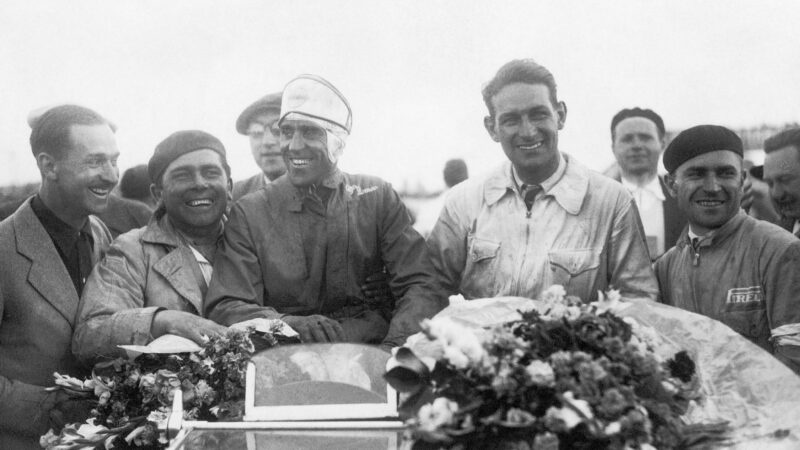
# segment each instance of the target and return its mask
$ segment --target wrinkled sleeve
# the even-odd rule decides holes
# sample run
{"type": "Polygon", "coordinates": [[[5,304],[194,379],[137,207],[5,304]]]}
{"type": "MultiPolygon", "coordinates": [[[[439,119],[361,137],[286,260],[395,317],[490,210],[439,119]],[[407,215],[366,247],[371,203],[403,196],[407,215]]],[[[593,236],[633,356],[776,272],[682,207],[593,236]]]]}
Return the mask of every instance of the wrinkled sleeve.
{"type": "Polygon", "coordinates": [[[460,191],[452,191],[447,199],[438,219],[427,240],[427,245],[430,259],[434,269],[434,275],[438,284],[443,288],[447,296],[457,294],[460,286],[462,274],[466,264],[467,250],[467,237],[469,230],[469,225],[465,223],[462,212],[457,202],[460,191]]]}
{"type": "Polygon", "coordinates": [[[621,296],[631,298],[644,298],[652,300],[656,300],[658,293],[657,281],[651,265],[643,229],[637,208],[632,198],[626,193],[617,199],[610,239],[607,243],[608,247],[610,284],[620,291],[621,296]]]}
{"type": "Polygon", "coordinates": [[[84,287],[78,310],[76,327],[72,342],[73,353],[84,364],[90,365],[101,359],[126,356],[117,345],[146,345],[151,339],[150,331],[154,315],[161,308],[151,307],[144,308],[144,296],[146,280],[146,270],[143,252],[140,245],[131,245],[130,241],[117,240],[110,248],[103,259],[94,268],[84,287]]]}
{"type": "Polygon", "coordinates": [[[795,240],[777,259],[767,266],[765,277],[766,282],[764,289],[767,297],[768,317],[774,351],[775,356],[796,373],[800,374],[800,295],[800,241],[795,240]]]}
{"type": "Polygon", "coordinates": [[[425,242],[421,235],[412,227],[410,215],[399,196],[390,186],[386,185],[383,190],[382,203],[382,216],[380,220],[380,245],[385,264],[390,274],[390,287],[394,296],[397,300],[388,332],[382,344],[384,346],[401,346],[408,336],[420,331],[420,322],[426,318],[430,318],[446,306],[447,299],[432,274],[432,268],[426,250],[425,242]]]}
{"type": "Polygon", "coordinates": [[[206,297],[204,315],[215,322],[228,326],[241,321],[262,317],[272,319],[282,316],[270,307],[262,306],[264,302],[264,285],[254,239],[259,239],[259,236],[253,236],[248,226],[246,216],[240,203],[237,203],[232,210],[230,218],[226,224],[223,242],[215,257],[213,274],[206,297]]]}
{"type": "MultiPolygon", "coordinates": [[[[25,383],[19,380],[10,379],[0,374],[0,430],[27,436],[38,436],[47,432],[49,421],[49,411],[54,407],[55,394],[45,391],[44,387],[25,383]]],[[[5,300],[2,290],[2,284],[0,284],[0,329],[3,325],[2,320],[5,316],[4,306],[5,300]]]]}

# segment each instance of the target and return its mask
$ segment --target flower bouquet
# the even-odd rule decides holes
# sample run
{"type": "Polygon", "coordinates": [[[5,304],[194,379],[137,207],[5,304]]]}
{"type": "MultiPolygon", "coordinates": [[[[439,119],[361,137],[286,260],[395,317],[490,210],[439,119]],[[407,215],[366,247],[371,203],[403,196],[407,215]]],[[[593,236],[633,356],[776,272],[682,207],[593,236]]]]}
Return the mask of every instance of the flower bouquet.
{"type": "Polygon", "coordinates": [[[241,420],[244,410],[245,376],[247,363],[255,351],[289,342],[297,342],[296,338],[281,335],[282,323],[276,320],[274,327],[266,332],[256,331],[252,328],[240,329],[230,328],[224,336],[210,338],[197,353],[161,354],[144,353],[133,360],[118,359],[97,364],[90,379],[82,381],[56,373],[56,389],[64,390],[76,398],[92,398],[96,405],[84,424],[68,424],[58,434],[51,430],[40,439],[41,446],[48,449],[109,448],[164,448],[168,442],[164,431],[171,409],[174,393],[179,388],[182,392],[184,420],[228,421],[241,420]]]}
{"type": "Polygon", "coordinates": [[[521,313],[521,318],[484,331],[468,328],[446,317],[433,319],[423,323],[424,338],[398,350],[385,378],[406,397],[400,412],[405,416],[414,448],[508,448],[564,449],[583,448],[688,448],[722,441],[726,438],[727,424],[688,425],[681,417],[691,403],[699,398],[700,382],[693,360],[686,351],[672,348],[654,330],[614,312],[624,306],[614,290],[588,306],[576,298],[566,297],[562,286],[554,286],[544,293],[540,308],[521,313]]]}

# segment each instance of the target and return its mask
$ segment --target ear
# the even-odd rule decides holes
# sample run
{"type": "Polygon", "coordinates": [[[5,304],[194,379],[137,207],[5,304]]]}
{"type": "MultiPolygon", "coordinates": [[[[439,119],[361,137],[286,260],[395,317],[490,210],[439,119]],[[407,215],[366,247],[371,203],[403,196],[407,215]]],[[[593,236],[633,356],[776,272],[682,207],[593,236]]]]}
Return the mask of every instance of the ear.
{"type": "Polygon", "coordinates": [[[154,183],[150,185],[150,192],[152,197],[155,202],[156,206],[160,203],[163,191],[163,187],[159,187],[154,183]]]}
{"type": "Polygon", "coordinates": [[[484,126],[490,136],[495,142],[500,142],[499,137],[496,132],[494,117],[490,116],[484,116],[484,126]]]}
{"type": "Polygon", "coordinates": [[[667,191],[672,198],[677,198],[677,190],[675,178],[675,174],[666,174],[664,177],[665,184],[667,189],[667,191]]]}
{"type": "Polygon", "coordinates": [[[558,117],[558,128],[559,130],[563,129],[566,120],[567,114],[567,106],[564,101],[559,101],[556,106],[556,110],[558,117]]]}
{"type": "Polygon", "coordinates": [[[43,152],[38,154],[36,158],[38,166],[43,178],[53,181],[57,180],[58,176],[58,162],[56,158],[51,155],[43,152]]]}

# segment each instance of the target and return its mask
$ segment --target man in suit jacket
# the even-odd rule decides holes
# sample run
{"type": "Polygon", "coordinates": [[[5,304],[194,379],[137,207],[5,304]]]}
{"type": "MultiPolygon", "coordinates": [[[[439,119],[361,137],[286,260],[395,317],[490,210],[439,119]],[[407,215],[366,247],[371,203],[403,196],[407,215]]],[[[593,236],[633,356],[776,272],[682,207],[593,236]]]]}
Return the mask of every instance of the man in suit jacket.
{"type": "Polygon", "coordinates": [[[258,191],[286,172],[286,167],[280,151],[278,139],[279,134],[276,123],[280,112],[281,104],[281,91],[264,96],[249,106],[241,113],[236,122],[236,129],[240,134],[248,136],[253,157],[260,170],[258,174],[235,183],[233,189],[233,197],[234,201],[249,193],[258,191]]]}
{"type": "Polygon", "coordinates": [[[665,128],[662,118],[652,110],[635,107],[630,109],[623,109],[614,116],[611,123],[612,147],[619,169],[619,175],[612,177],[622,183],[635,198],[644,229],[651,258],[654,260],[675,244],[687,222],[685,215],[678,207],[675,199],[669,195],[664,180],[657,173],[658,162],[665,145],[665,128]]]}
{"type": "Polygon", "coordinates": [[[38,193],[29,199],[11,216],[0,223],[0,322],[0,449],[38,448],[39,436],[52,427],[85,419],[90,408],[60,392],[49,392],[44,389],[53,385],[53,372],[78,376],[87,374],[72,356],[70,345],[79,297],[86,278],[109,244],[111,236],[104,224],[94,216],[106,208],[109,196],[118,179],[117,159],[119,154],[112,124],[91,109],[73,105],[61,105],[29,119],[32,129],[30,143],[41,174],[42,184],[38,193]]]}

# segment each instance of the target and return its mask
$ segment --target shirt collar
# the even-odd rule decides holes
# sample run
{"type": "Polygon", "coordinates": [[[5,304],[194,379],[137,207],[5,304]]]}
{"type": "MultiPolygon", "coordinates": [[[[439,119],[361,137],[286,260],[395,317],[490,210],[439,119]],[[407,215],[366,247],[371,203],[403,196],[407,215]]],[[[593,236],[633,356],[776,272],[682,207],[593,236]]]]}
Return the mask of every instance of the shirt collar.
{"type": "Polygon", "coordinates": [[[666,200],[662,189],[659,180],[658,176],[653,177],[653,179],[644,186],[639,186],[634,183],[629,181],[622,175],[621,180],[622,185],[630,192],[634,192],[640,190],[650,193],[662,202],[666,200]]]}
{"type": "MultiPolygon", "coordinates": [[[[293,188],[291,192],[293,192],[292,198],[288,203],[288,210],[294,212],[298,212],[302,211],[303,205],[303,200],[308,194],[308,188],[300,188],[293,186],[286,176],[282,177],[283,183],[288,183],[293,188]]],[[[344,182],[344,174],[335,166],[332,171],[327,175],[323,179],[320,183],[321,187],[330,189],[336,191],[339,186],[344,182]]]]}
{"type": "MultiPolygon", "coordinates": [[[[579,213],[588,189],[588,170],[566,155],[561,154],[559,161],[559,165],[555,172],[541,184],[545,196],[552,196],[561,207],[569,213],[575,215],[579,213]]],[[[510,161],[506,161],[501,168],[487,179],[484,188],[484,200],[490,205],[496,203],[504,196],[509,193],[518,193],[519,189],[513,170],[513,166],[510,161]]]]}
{"type": "Polygon", "coordinates": [[[45,229],[62,252],[66,254],[74,247],[79,237],[79,232],[84,232],[89,238],[91,244],[92,238],[91,229],[88,218],[84,223],[83,227],[79,230],[72,227],[57,217],[55,213],[42,201],[41,197],[37,193],[31,201],[31,206],[35,214],[42,224],[45,229]]]}
{"type": "Polygon", "coordinates": [[[720,227],[703,236],[699,236],[692,232],[689,225],[686,226],[686,231],[683,238],[679,240],[679,245],[691,245],[691,240],[695,237],[699,238],[698,246],[703,247],[715,245],[720,242],[724,241],[728,236],[732,235],[739,226],[748,216],[744,211],[740,209],[737,214],[733,216],[730,220],[720,227]]]}

